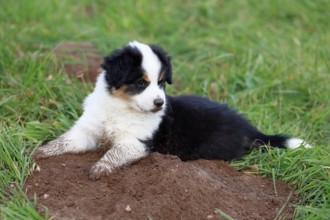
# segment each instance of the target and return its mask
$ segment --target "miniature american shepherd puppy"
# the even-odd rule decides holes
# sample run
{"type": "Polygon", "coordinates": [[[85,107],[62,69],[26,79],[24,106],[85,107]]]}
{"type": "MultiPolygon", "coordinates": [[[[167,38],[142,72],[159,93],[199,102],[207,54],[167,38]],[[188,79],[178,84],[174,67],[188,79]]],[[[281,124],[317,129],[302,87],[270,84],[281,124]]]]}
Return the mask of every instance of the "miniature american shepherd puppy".
{"type": "Polygon", "coordinates": [[[253,126],[249,121],[226,105],[217,103],[207,98],[194,96],[179,96],[173,97],[165,94],[166,84],[172,84],[172,68],[170,58],[161,47],[154,45],[148,45],[134,41],[120,49],[114,51],[104,59],[102,66],[104,70],[98,77],[94,91],[88,95],[84,102],[84,112],[71,129],[57,138],[38,148],[33,154],[36,159],[59,155],[66,153],[76,153],[94,150],[104,143],[108,143],[108,150],[91,168],[89,172],[90,179],[95,180],[114,171],[115,169],[145,157],[151,152],[176,155],[182,160],[209,159],[230,160],[241,156],[249,149],[263,145],[268,145],[281,148],[295,148],[303,145],[307,148],[311,147],[302,140],[284,135],[266,135],[253,126]]]}

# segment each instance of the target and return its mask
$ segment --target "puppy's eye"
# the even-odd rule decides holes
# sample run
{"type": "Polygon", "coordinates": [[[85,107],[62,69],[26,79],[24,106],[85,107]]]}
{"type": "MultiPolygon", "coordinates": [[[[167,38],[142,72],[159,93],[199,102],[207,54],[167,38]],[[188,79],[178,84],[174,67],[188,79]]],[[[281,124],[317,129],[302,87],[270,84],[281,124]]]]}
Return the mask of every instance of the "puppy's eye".
{"type": "Polygon", "coordinates": [[[138,80],[135,84],[136,86],[141,87],[147,87],[148,83],[148,82],[142,79],[140,80],[138,80]]]}

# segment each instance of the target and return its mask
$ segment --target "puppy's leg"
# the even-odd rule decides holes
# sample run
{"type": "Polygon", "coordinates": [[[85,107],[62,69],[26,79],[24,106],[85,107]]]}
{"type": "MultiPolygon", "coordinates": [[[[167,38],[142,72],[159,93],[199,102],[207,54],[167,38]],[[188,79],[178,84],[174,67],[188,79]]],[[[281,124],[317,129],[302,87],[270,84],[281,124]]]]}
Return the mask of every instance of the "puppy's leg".
{"type": "Polygon", "coordinates": [[[148,152],[144,144],[143,144],[138,140],[132,141],[128,141],[127,139],[114,144],[112,148],[106,152],[104,156],[96,163],[91,167],[89,174],[89,178],[93,180],[99,179],[102,176],[106,176],[110,174],[113,170],[126,164],[129,164],[142,158],[147,156],[148,152]]]}
{"type": "Polygon", "coordinates": [[[72,128],[62,135],[56,139],[49,142],[34,151],[33,155],[34,159],[46,158],[47,157],[59,155],[67,153],[75,153],[88,151],[93,149],[97,147],[97,142],[102,131],[97,123],[88,123],[84,115],[76,122],[76,123],[72,128]]]}

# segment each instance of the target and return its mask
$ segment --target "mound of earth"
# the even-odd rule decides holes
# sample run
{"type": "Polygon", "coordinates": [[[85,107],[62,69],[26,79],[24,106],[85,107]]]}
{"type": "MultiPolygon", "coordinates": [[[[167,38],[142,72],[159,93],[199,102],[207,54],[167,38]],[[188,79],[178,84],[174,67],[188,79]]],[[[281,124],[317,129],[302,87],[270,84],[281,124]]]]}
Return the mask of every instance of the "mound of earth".
{"type": "Polygon", "coordinates": [[[103,152],[94,152],[82,154],[71,154],[44,159],[37,161],[38,167],[27,179],[25,189],[31,201],[36,194],[41,214],[44,210],[42,206],[48,207],[51,216],[55,219],[197,219],[224,219],[223,212],[236,219],[273,219],[279,215],[283,219],[292,219],[294,211],[290,204],[295,198],[292,188],[280,180],[275,183],[265,176],[253,175],[237,171],[226,162],[218,161],[199,160],[188,162],[183,162],[175,156],[165,155],[154,153],[135,163],[117,170],[109,176],[96,181],[88,180],[88,172],[91,166],[101,157],[103,152]]]}
{"type": "Polygon", "coordinates": [[[96,47],[92,43],[88,42],[61,42],[54,48],[54,52],[59,62],[62,66],[64,70],[71,78],[74,77],[78,79],[83,82],[91,82],[95,83],[96,77],[102,70],[101,65],[103,61],[103,57],[99,53],[96,47]]]}

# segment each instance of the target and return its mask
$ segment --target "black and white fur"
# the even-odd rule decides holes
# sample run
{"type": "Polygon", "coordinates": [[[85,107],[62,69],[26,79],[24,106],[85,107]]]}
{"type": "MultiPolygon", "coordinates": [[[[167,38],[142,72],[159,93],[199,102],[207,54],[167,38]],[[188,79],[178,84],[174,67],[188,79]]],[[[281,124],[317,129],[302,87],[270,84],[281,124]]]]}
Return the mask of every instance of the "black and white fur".
{"type": "Polygon", "coordinates": [[[302,140],[281,135],[265,135],[252,126],[249,121],[226,105],[217,103],[205,98],[194,96],[181,96],[173,97],[165,95],[165,83],[172,84],[172,68],[170,59],[166,53],[158,46],[144,44],[134,41],[120,49],[113,52],[105,58],[102,66],[104,70],[98,77],[95,89],[84,101],[84,112],[71,129],[56,139],[38,148],[34,154],[35,158],[42,158],[69,153],[76,153],[90,151],[95,149],[105,142],[109,144],[109,149],[100,160],[91,167],[89,175],[94,180],[111,173],[117,168],[145,157],[151,152],[157,152],[176,155],[183,160],[191,160],[200,158],[229,160],[239,157],[245,153],[247,149],[267,144],[277,147],[284,148],[288,147],[292,149],[303,145],[307,148],[311,147],[302,140]]]}

